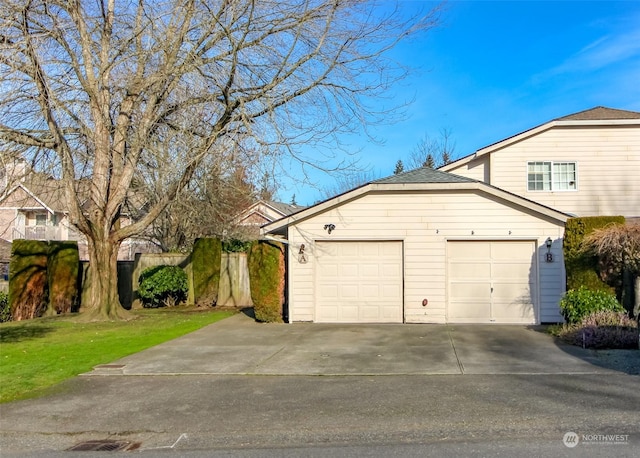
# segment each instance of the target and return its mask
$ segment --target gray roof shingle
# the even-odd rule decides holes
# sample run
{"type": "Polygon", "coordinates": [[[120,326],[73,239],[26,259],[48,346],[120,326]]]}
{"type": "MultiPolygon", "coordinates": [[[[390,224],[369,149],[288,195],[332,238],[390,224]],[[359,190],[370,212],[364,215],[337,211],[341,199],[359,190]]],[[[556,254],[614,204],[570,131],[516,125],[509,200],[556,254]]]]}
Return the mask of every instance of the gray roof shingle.
{"type": "Polygon", "coordinates": [[[413,170],[373,181],[372,183],[381,184],[398,184],[421,183],[464,183],[475,182],[476,180],[437,170],[434,170],[427,167],[423,167],[413,170]]]}
{"type": "Polygon", "coordinates": [[[630,119],[640,119],[640,112],[637,112],[610,108],[599,106],[593,108],[572,114],[556,119],[559,120],[607,120],[630,119]]]}
{"type": "Polygon", "coordinates": [[[278,211],[283,215],[287,216],[301,210],[305,208],[304,206],[293,205],[281,202],[271,201],[265,201],[265,203],[278,211]]]}

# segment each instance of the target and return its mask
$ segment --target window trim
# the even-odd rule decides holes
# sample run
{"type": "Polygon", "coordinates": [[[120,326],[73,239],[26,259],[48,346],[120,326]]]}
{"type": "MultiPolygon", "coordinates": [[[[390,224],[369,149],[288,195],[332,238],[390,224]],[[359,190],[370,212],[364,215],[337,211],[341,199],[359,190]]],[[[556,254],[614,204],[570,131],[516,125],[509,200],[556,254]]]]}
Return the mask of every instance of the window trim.
{"type": "Polygon", "coordinates": [[[542,192],[578,192],[578,161],[566,160],[553,161],[547,160],[533,160],[531,161],[527,161],[526,186],[527,192],[539,193],[542,192]],[[529,179],[529,168],[531,164],[538,164],[536,163],[550,164],[550,189],[531,189],[530,186],[531,183],[529,179]],[[574,165],[575,182],[575,187],[572,189],[556,189],[554,186],[554,181],[555,165],[572,164],[574,165]]]}

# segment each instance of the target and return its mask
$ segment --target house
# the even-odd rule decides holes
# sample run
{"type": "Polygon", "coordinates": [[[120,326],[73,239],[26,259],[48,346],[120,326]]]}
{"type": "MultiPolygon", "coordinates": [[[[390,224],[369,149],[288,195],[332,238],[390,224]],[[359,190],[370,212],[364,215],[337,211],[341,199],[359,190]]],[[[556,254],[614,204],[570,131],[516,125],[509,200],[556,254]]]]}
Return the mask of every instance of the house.
{"type": "MultiPolygon", "coordinates": [[[[85,237],[70,223],[66,200],[62,186],[59,181],[47,174],[30,171],[23,161],[6,164],[0,175],[0,240],[11,242],[15,239],[42,240],[67,240],[78,241],[80,260],[88,260],[88,245],[85,237]]],[[[132,238],[124,241],[121,245],[118,260],[133,260],[136,252],[156,252],[160,250],[146,240],[132,238]]],[[[128,224],[130,218],[125,213],[120,224],[128,224]]],[[[8,263],[8,259],[0,258],[0,263],[8,263]]]]}
{"type": "Polygon", "coordinates": [[[597,108],[558,119],[499,142],[437,170],[422,168],[374,181],[263,226],[263,235],[288,243],[287,297],[288,321],[428,323],[508,323],[531,324],[562,321],[558,303],[566,288],[562,246],[565,222],[573,215],[620,214],[633,218],[640,212],[640,113],[597,108]]]}
{"type": "Polygon", "coordinates": [[[601,107],[591,109],[556,119],[483,148],[470,155],[443,166],[440,170],[476,179],[575,216],[622,215],[629,219],[640,217],[640,113],[601,107]]]}
{"type": "Polygon", "coordinates": [[[306,207],[268,200],[259,200],[238,214],[234,219],[233,224],[243,230],[243,235],[247,238],[257,239],[260,235],[260,227],[266,224],[292,214],[306,207]]]}
{"type": "Polygon", "coordinates": [[[63,190],[56,180],[45,174],[37,173],[25,173],[21,167],[20,178],[12,180],[13,173],[5,173],[3,186],[4,192],[0,193],[0,238],[9,241],[16,239],[64,240],[78,240],[78,235],[68,222],[68,218],[63,190]]]}

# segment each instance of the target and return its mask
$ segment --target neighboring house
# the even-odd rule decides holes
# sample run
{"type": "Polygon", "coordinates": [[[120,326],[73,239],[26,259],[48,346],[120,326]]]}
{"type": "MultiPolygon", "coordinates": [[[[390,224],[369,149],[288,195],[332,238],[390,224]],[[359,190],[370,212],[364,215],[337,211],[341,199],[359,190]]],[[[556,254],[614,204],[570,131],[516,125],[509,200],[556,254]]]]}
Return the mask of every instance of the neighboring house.
{"type": "Polygon", "coordinates": [[[62,191],[57,181],[40,174],[33,174],[26,179],[9,185],[5,192],[0,198],[0,238],[9,241],[16,239],[64,240],[78,240],[78,235],[69,225],[62,191]]]}
{"type": "Polygon", "coordinates": [[[345,322],[467,323],[509,323],[532,324],[562,321],[558,303],[566,288],[562,246],[565,222],[572,216],[609,215],[640,216],[640,113],[598,107],[550,122],[481,149],[436,171],[423,168],[375,181],[263,226],[263,235],[288,243],[287,300],[288,321],[345,322]]]}
{"type": "Polygon", "coordinates": [[[422,168],[372,182],[262,227],[265,234],[285,240],[288,245],[288,321],[342,322],[451,323],[513,323],[530,324],[561,321],[557,302],[564,290],[564,269],[561,246],[561,240],[568,215],[478,181],[426,168],[422,168]],[[552,262],[547,262],[547,239],[551,244],[552,262]]]}
{"type": "MultiPolygon", "coordinates": [[[[24,163],[17,167],[7,167],[0,176],[0,240],[10,242],[16,239],[43,240],[67,240],[78,241],[80,260],[88,260],[88,248],[86,238],[70,223],[65,196],[60,182],[46,174],[26,171],[24,163]]],[[[121,245],[118,260],[133,260],[136,252],[146,253],[160,251],[157,247],[145,240],[132,238],[124,241],[121,245]]],[[[121,224],[126,225],[131,220],[125,215],[122,219],[121,224]]]]}
{"type": "Polygon", "coordinates": [[[0,239],[0,291],[8,291],[8,284],[5,283],[8,281],[9,271],[9,267],[11,251],[11,243],[5,240],[0,239]]]}
{"type": "Polygon", "coordinates": [[[233,221],[234,225],[246,229],[246,237],[251,238],[258,238],[260,235],[260,227],[266,224],[297,212],[306,207],[267,200],[259,200],[244,210],[235,217],[233,221]]]}
{"type": "Polygon", "coordinates": [[[640,113],[600,107],[559,118],[483,148],[470,155],[444,166],[440,170],[476,179],[575,216],[622,215],[628,218],[640,218],[640,113]]]}

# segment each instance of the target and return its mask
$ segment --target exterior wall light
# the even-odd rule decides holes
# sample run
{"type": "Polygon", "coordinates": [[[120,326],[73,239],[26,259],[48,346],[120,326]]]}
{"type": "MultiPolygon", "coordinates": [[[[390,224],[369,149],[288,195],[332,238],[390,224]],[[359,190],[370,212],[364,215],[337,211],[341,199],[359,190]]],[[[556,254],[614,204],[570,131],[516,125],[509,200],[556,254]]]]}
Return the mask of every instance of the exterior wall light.
{"type": "Polygon", "coordinates": [[[331,234],[332,231],[336,229],[334,228],[337,227],[333,224],[325,224],[324,227],[325,230],[327,230],[328,234],[331,234]]]}
{"type": "Polygon", "coordinates": [[[553,262],[553,255],[551,252],[552,243],[554,242],[552,240],[549,236],[545,242],[545,244],[547,248],[546,258],[546,262],[553,262]]]}

